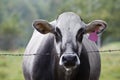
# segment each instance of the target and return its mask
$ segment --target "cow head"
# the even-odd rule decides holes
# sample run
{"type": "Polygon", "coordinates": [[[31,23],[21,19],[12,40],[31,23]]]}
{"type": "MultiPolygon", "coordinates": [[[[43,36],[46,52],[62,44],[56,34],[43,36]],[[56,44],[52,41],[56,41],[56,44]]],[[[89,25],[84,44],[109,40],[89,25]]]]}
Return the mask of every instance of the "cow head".
{"type": "Polygon", "coordinates": [[[95,20],[87,24],[84,23],[79,16],[74,13],[70,12],[66,12],[68,13],[64,13],[59,16],[58,19],[50,23],[46,22],[48,21],[42,20],[35,20],[33,23],[33,27],[39,32],[43,34],[51,33],[54,34],[55,38],[55,46],[58,54],[60,58],[59,63],[59,65],[63,66],[66,70],[70,70],[77,67],[79,64],[80,66],[80,59],[79,57],[81,53],[82,46],[82,42],[83,36],[84,34],[93,32],[97,30],[97,33],[101,33],[106,27],[106,22],[105,22],[101,20],[95,20]]]}

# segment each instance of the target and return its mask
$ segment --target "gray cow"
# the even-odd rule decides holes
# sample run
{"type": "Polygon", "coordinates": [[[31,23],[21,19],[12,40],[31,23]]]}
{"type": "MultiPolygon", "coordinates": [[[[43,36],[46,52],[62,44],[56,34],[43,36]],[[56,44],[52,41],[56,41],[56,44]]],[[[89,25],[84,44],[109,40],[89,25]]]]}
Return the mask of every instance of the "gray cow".
{"type": "Polygon", "coordinates": [[[99,52],[88,52],[91,51],[98,51],[98,49],[95,43],[95,42],[92,41],[88,39],[89,34],[96,31],[97,34],[103,32],[106,27],[106,22],[105,22],[101,20],[95,20],[87,24],[84,23],[79,16],[72,12],[66,12],[62,14],[57,19],[50,23],[44,20],[39,19],[34,21],[33,24],[33,26],[35,29],[31,39],[28,45],[24,54],[27,55],[31,54],[35,54],[37,55],[25,56],[24,55],[23,64],[23,71],[25,80],[99,80],[101,65],[99,52]]]}

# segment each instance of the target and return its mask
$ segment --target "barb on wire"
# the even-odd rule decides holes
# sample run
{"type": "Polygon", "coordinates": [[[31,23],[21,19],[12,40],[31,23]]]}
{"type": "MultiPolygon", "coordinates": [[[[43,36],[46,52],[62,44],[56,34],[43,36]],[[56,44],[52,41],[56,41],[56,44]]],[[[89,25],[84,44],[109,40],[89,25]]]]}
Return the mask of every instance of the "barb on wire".
{"type": "MultiPolygon", "coordinates": [[[[32,54],[8,54],[10,53],[6,54],[7,53],[3,54],[5,53],[2,54],[1,52],[0,56],[31,56],[36,55],[34,56],[39,55],[41,55],[36,53],[32,54]]],[[[115,49],[113,50],[106,50],[94,51],[89,51],[86,53],[99,52],[111,52],[109,53],[114,52],[120,52],[120,49],[115,49]]],[[[47,55],[51,55],[49,54],[44,54],[47,55]]]]}

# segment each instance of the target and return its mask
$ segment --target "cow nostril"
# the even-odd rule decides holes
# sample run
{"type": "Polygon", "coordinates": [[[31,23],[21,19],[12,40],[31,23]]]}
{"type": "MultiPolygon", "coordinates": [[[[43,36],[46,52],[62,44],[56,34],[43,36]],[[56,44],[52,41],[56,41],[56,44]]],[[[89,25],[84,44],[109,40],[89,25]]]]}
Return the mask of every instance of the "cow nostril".
{"type": "Polygon", "coordinates": [[[75,56],[73,56],[72,60],[76,62],[77,61],[77,57],[75,56]]]}
{"type": "Polygon", "coordinates": [[[64,55],[62,58],[63,63],[64,62],[68,60],[67,59],[64,55]]]}

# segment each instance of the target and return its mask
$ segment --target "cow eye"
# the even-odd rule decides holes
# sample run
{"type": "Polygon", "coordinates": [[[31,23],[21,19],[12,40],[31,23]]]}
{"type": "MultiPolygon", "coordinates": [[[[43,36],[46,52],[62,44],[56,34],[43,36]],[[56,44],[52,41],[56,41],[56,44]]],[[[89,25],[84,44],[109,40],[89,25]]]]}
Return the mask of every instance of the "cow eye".
{"type": "Polygon", "coordinates": [[[86,29],[83,28],[79,29],[76,36],[76,40],[80,42],[82,42],[83,35],[85,31],[85,30],[86,29]]]}
{"type": "Polygon", "coordinates": [[[55,34],[56,41],[58,42],[62,40],[62,35],[60,29],[56,27],[56,30],[54,34],[55,34]]]}

